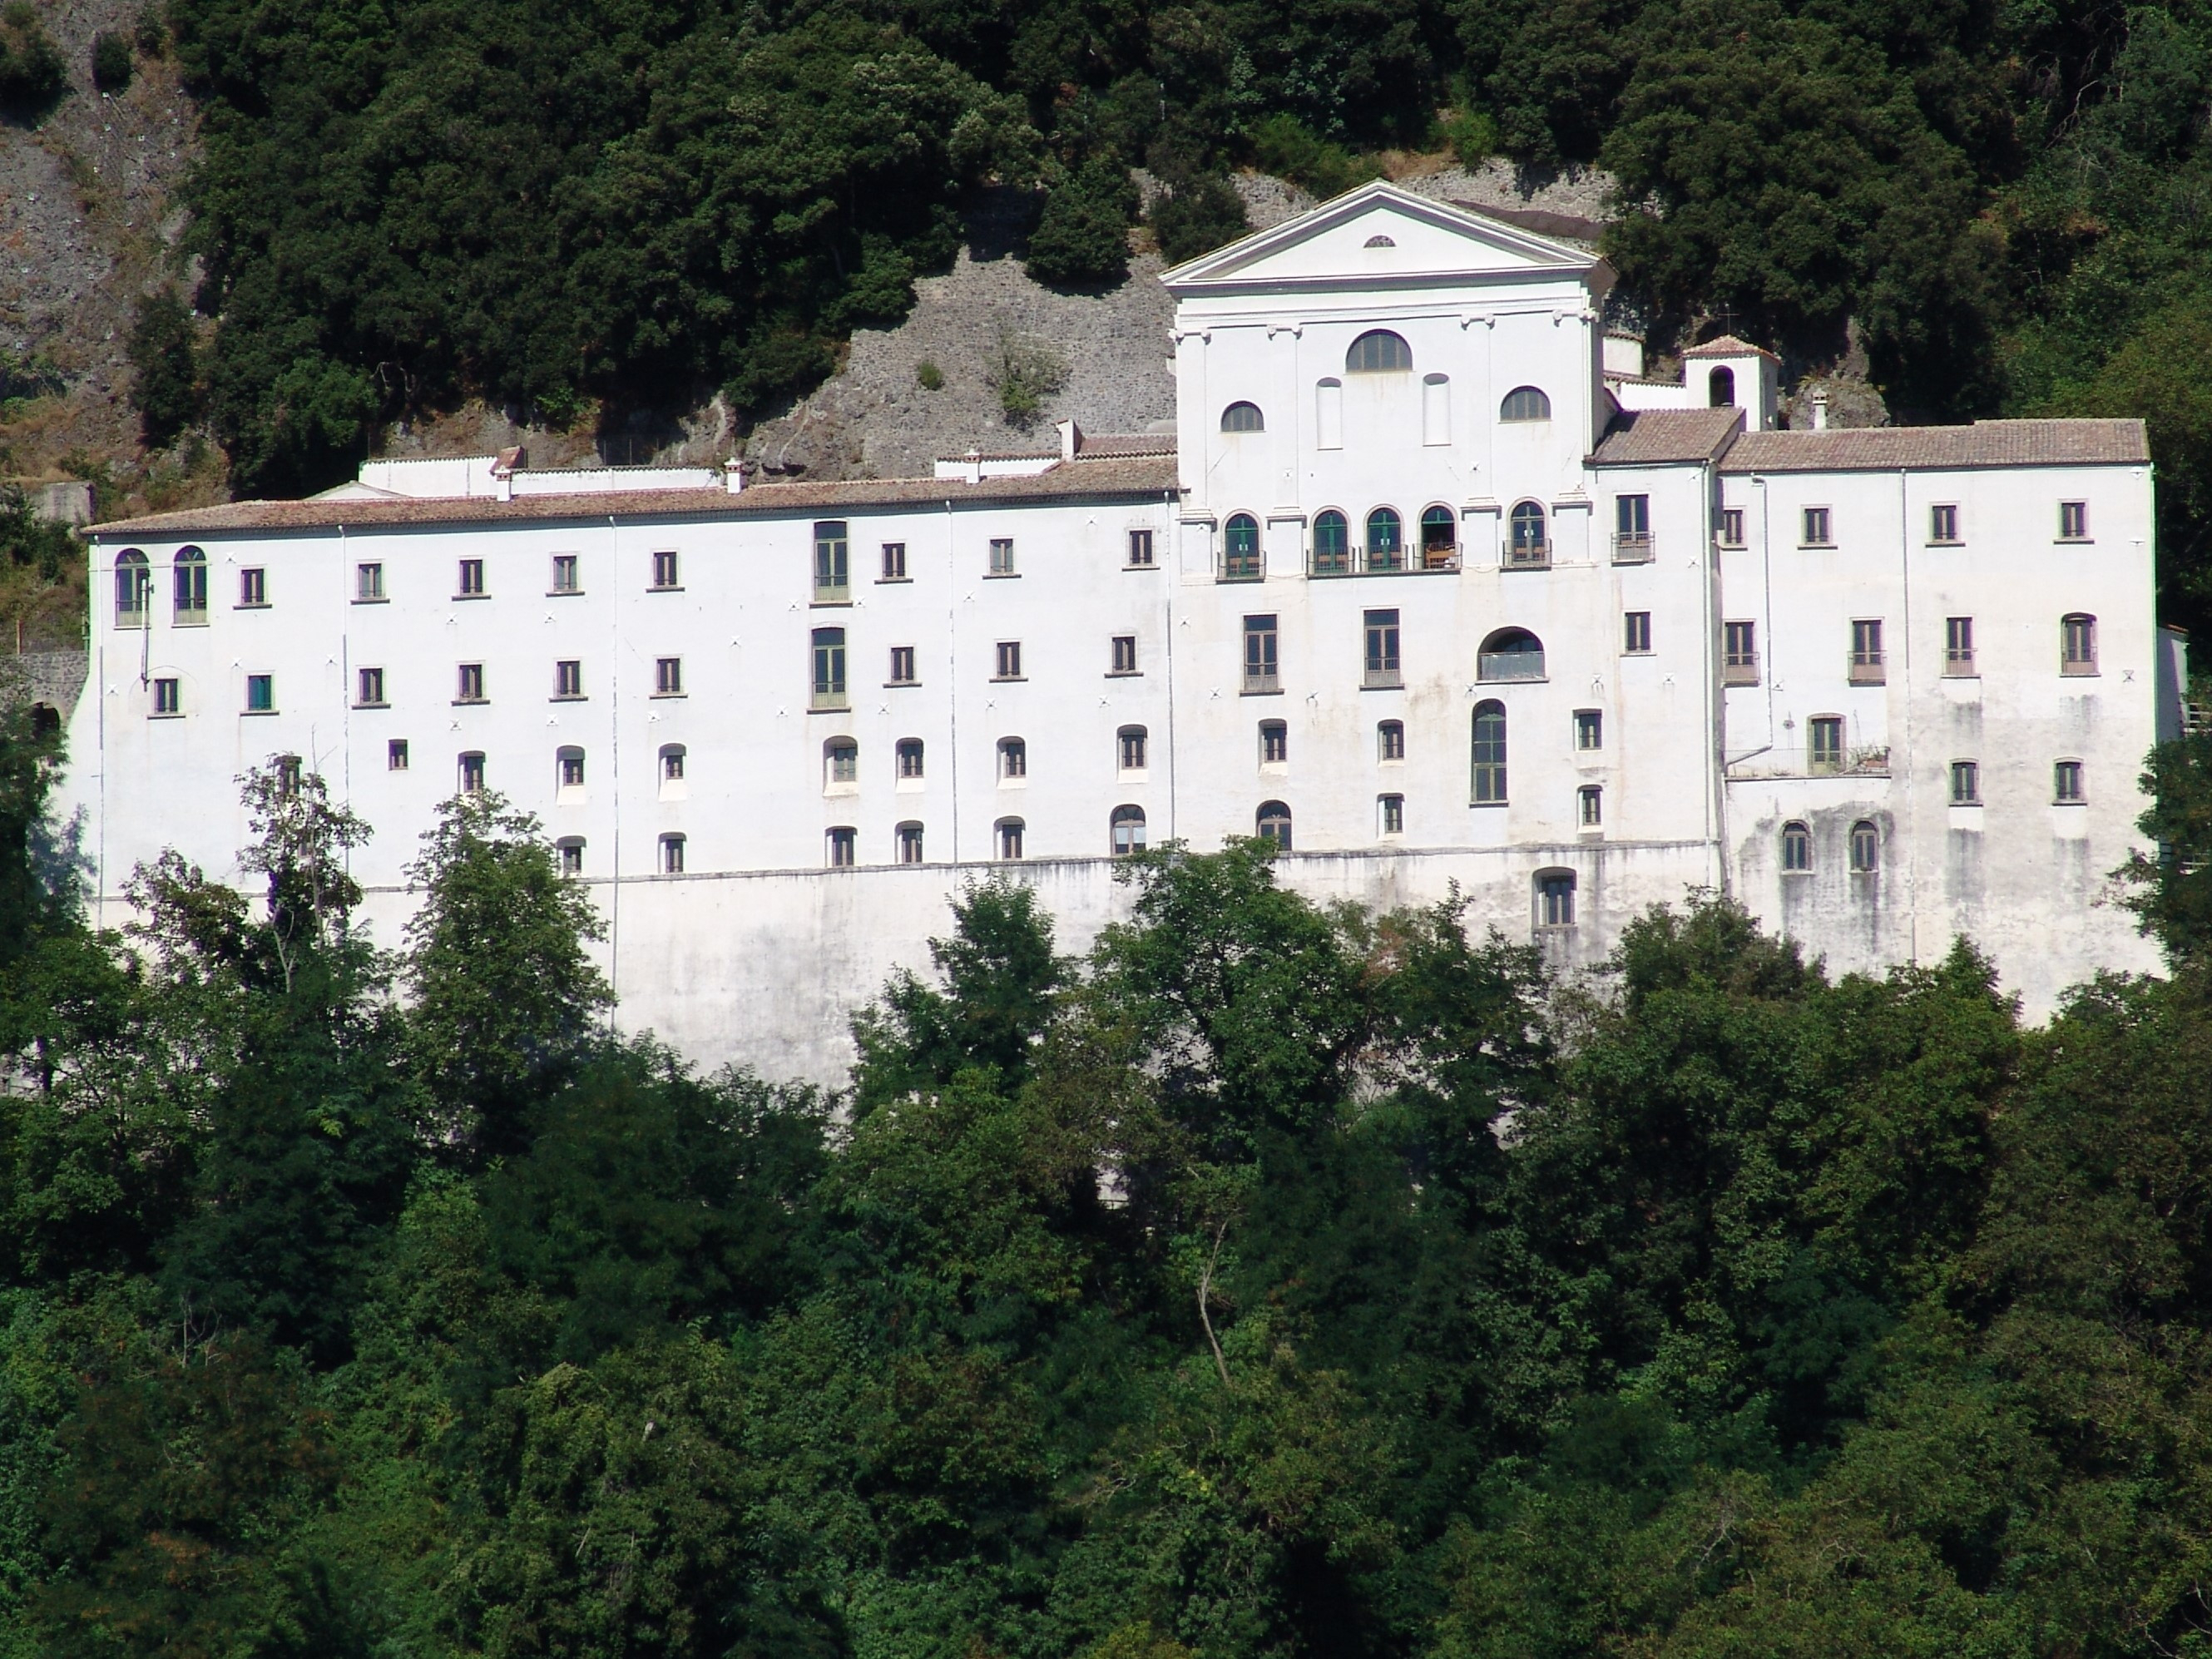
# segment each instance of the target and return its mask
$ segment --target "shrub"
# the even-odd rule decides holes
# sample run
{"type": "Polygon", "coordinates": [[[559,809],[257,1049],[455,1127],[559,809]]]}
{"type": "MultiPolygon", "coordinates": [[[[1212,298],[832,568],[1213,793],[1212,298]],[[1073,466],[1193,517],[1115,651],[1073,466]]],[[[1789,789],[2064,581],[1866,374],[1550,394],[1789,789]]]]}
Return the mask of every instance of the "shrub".
{"type": "Polygon", "coordinates": [[[1064,384],[1068,368],[1064,359],[1047,343],[1030,337],[1002,333],[993,378],[1003,411],[1011,423],[1026,426],[1042,410],[1044,398],[1064,384]]]}
{"type": "Polygon", "coordinates": [[[933,392],[941,390],[945,384],[945,378],[940,368],[932,361],[923,360],[916,363],[915,373],[917,382],[923,390],[933,392]]]}
{"type": "Polygon", "coordinates": [[[1224,178],[1191,175],[1174,182],[1155,201],[1149,217],[1164,258],[1172,264],[1196,258],[1243,234],[1249,228],[1242,200],[1224,178]]]}
{"type": "Polygon", "coordinates": [[[740,352],[736,368],[724,391],[730,404],[742,416],[755,416],[811,390],[834,370],[836,357],[831,343],[817,336],[802,332],[775,332],[757,337],[740,352]]]}
{"type": "Polygon", "coordinates": [[[1502,138],[1495,119],[1484,112],[1460,109],[1452,112],[1443,124],[1443,136],[1465,169],[1473,170],[1502,149],[1502,138]]]}
{"type": "Polygon", "coordinates": [[[58,50],[40,24],[29,4],[18,3],[0,12],[0,112],[33,121],[46,114],[68,90],[66,65],[58,50]]]}
{"type": "Polygon", "coordinates": [[[132,399],[140,414],[143,439],[149,448],[164,449],[201,418],[203,409],[194,331],[189,310],[173,291],[167,290],[142,301],[127,351],[134,370],[132,399]]]}
{"type": "Polygon", "coordinates": [[[151,4],[141,12],[135,26],[134,34],[138,52],[149,57],[159,57],[167,50],[169,40],[167,27],[159,4],[151,4]]]}
{"type": "Polygon", "coordinates": [[[1058,285],[1119,283],[1127,275],[1127,230],[1139,200],[1135,187],[1126,170],[1108,161],[1093,161],[1066,177],[1048,192],[1040,220],[1030,240],[1025,264],[1028,273],[1040,282],[1058,285]]]}
{"type": "Polygon", "coordinates": [[[95,88],[103,93],[118,94],[129,88],[136,64],[131,43],[122,33],[103,31],[94,36],[91,54],[91,75],[95,88]]]}

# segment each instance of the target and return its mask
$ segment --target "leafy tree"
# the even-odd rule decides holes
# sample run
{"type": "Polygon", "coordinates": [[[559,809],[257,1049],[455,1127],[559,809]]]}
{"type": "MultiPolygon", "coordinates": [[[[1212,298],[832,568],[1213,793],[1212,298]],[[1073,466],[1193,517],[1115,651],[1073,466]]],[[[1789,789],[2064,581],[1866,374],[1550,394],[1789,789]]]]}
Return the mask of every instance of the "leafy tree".
{"type": "Polygon", "coordinates": [[[1024,267],[1037,281],[1055,285],[1103,284],[1118,282],[1127,274],[1127,233],[1138,204],[1138,193],[1126,170],[1103,161],[1094,161],[1067,174],[1048,191],[1039,221],[1029,240],[1024,267]]]}
{"type": "Polygon", "coordinates": [[[128,346],[134,374],[133,399],[140,410],[143,436],[149,447],[165,448],[201,416],[202,405],[195,334],[189,310],[173,291],[165,290],[142,301],[128,346]]]}
{"type": "Polygon", "coordinates": [[[1242,201],[1224,179],[1187,174],[1166,181],[1150,210],[1149,219],[1164,257],[1171,265],[1194,258],[1244,234],[1249,228],[1242,201]]]}
{"type": "Polygon", "coordinates": [[[94,36],[91,54],[91,75],[95,88],[103,93],[116,94],[127,89],[135,70],[135,59],[129,39],[116,32],[101,32],[94,36]]]}
{"type": "Polygon", "coordinates": [[[27,0],[12,0],[0,13],[0,112],[35,125],[68,93],[66,64],[27,0]]]}

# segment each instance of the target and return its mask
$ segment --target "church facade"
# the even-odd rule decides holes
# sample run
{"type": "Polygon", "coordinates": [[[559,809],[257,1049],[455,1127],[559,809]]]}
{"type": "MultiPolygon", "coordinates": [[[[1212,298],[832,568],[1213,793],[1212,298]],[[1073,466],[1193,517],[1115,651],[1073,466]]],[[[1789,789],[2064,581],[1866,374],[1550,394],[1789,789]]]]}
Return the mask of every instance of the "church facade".
{"type": "Polygon", "coordinates": [[[2135,846],[2142,757],[2179,722],[2179,644],[2154,623],[2153,476],[2139,422],[2045,421],[1853,431],[1779,429],[1776,360],[1734,337],[1692,349],[1680,381],[1645,380],[1638,350],[1601,328],[1609,269],[1586,251],[1376,183],[1174,270],[1176,431],[1094,438],[1067,422],[1040,453],[948,457],[929,479],[750,483],[739,467],[533,471],[521,456],[368,463],[356,483],[305,501],[241,502],[94,528],[91,678],[72,718],[68,785],[108,921],[131,867],[166,846],[234,877],[240,772],[275,761],[319,772],[378,831],[354,866],[387,943],[411,905],[404,872],[441,797],[489,787],[537,814],[605,914],[622,1018],[700,1059],[832,1078],[844,1062],[846,1013],[947,927],[947,896],[992,871],[1035,884],[1076,946],[1126,904],[1116,860],[1139,846],[1269,836],[1291,886],[1380,906],[1465,896],[1471,919],[1587,965],[1644,906],[1723,889],[1838,970],[1933,959],[1968,934],[2034,1011],[2097,969],[2154,965],[2106,881],[2135,846]]]}

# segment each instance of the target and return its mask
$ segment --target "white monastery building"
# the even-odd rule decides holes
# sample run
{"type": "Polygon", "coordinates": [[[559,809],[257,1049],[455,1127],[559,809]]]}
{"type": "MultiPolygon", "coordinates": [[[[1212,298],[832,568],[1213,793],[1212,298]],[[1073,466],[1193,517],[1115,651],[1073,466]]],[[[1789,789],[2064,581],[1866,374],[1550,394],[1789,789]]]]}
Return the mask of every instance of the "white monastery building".
{"type": "Polygon", "coordinates": [[[1173,434],[1097,439],[1064,422],[1050,453],[955,459],[920,480],[756,483],[731,466],[533,472],[520,457],[368,463],[356,482],[307,501],[242,502],[95,527],[91,678],[72,719],[65,810],[78,806],[106,921],[134,866],[167,846],[233,879],[246,833],[235,780],[277,757],[320,773],[378,831],[354,866],[387,944],[411,905],[404,873],[441,797],[489,786],[540,817],[606,917],[621,1017],[707,1063],[742,1057],[771,1073],[839,1074],[848,1010],[949,927],[946,897],[993,870],[1035,884],[1074,949],[1127,904],[1115,857],[1140,846],[1270,836],[1293,888],[1383,907],[1465,895],[1471,921],[1589,964],[1644,906],[1718,887],[1840,971],[1936,959],[1968,934],[2034,1012],[2094,970],[2155,965],[2106,881],[2134,847],[2142,758],[2179,721],[2179,645],[2154,623],[2153,474],[2140,422],[2081,419],[1876,429],[1778,430],[1776,358],[1733,337],[1693,348],[1681,383],[1643,379],[1640,348],[1603,333],[1610,269],[1587,251],[1376,183],[1170,272],[1179,417],[1173,434]]]}

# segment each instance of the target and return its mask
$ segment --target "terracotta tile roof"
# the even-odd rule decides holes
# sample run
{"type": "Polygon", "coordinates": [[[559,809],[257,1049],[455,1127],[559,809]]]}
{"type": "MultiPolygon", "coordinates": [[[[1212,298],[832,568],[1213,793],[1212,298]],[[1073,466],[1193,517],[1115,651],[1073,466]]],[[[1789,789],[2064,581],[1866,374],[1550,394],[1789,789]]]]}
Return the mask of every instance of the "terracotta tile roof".
{"type": "Polygon", "coordinates": [[[1077,452],[1079,459],[1172,455],[1177,452],[1177,435],[1172,432],[1124,434],[1081,434],[1077,452]]]}
{"type": "Polygon", "coordinates": [[[1617,415],[1590,458],[1593,465],[1644,465],[1672,462],[1705,462],[1718,457],[1739,431],[1743,412],[1736,408],[1704,408],[1689,410],[1623,411],[1617,415]]]}
{"type": "Polygon", "coordinates": [[[736,495],[715,488],[519,497],[507,502],[490,498],[251,501],[158,514],[91,526],[87,533],[108,540],[222,532],[275,532],[447,523],[506,524],[557,520],[658,518],[726,519],[823,509],[1023,501],[1084,497],[1160,495],[1177,489],[1176,466],[1172,458],[1140,455],[1061,463],[1039,474],[987,477],[978,483],[928,478],[752,484],[736,495]]]}
{"type": "Polygon", "coordinates": [[[1722,466],[1726,473],[1839,471],[1879,470],[1942,470],[2003,466],[2147,464],[2149,458],[2145,425],[2136,419],[1985,420],[1963,426],[1795,430],[1746,434],[1729,449],[1722,466]]]}
{"type": "Polygon", "coordinates": [[[1686,359],[1721,356],[1760,356],[1778,362],[1779,359],[1775,353],[1755,345],[1731,334],[1721,336],[1686,349],[1681,355],[1686,359]]]}

